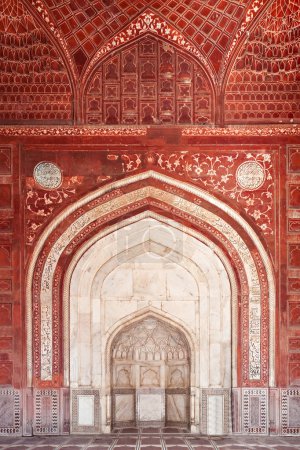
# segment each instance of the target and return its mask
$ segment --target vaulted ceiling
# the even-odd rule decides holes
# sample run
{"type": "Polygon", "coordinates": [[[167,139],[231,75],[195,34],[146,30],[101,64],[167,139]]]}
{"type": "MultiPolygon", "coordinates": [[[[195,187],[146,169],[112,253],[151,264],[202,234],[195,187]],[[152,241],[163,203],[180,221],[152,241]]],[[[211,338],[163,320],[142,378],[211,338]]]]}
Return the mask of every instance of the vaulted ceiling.
{"type": "MultiPolygon", "coordinates": [[[[300,57],[299,53],[300,35],[300,10],[298,0],[136,0],[0,0],[0,119],[2,123],[78,123],[86,121],[88,102],[97,100],[101,111],[110,100],[103,91],[95,95],[95,99],[85,99],[86,89],[95,73],[102,71],[102,63],[119,51],[121,64],[117,78],[112,82],[117,93],[113,101],[120,113],[115,124],[125,123],[122,117],[124,94],[122,86],[124,77],[135,78],[143,83],[139,70],[139,60],[144,56],[136,49],[135,71],[128,75],[122,69],[123,50],[135,46],[140,39],[149,35],[160,43],[150,58],[157,73],[152,80],[144,80],[148,87],[150,81],[157,86],[153,91],[155,98],[143,100],[143,94],[137,91],[134,101],[141,106],[132,109],[133,123],[142,123],[143,108],[140,104],[146,100],[153,105],[153,114],[159,118],[161,101],[166,97],[172,103],[179,105],[170,123],[179,123],[180,112],[178,108],[190,108],[188,123],[194,123],[196,105],[191,101],[198,89],[193,76],[182,82],[191,84],[190,97],[181,97],[178,77],[180,60],[186,57],[189,65],[199,64],[199,71],[205,73],[212,92],[208,108],[214,114],[210,122],[217,124],[252,123],[294,123],[300,121],[300,57]],[[177,55],[174,61],[174,73],[165,75],[160,70],[162,50],[177,55]],[[167,94],[158,95],[163,77],[173,78],[174,89],[167,94]]],[[[106,123],[107,115],[101,112],[97,123],[106,123]]]]}

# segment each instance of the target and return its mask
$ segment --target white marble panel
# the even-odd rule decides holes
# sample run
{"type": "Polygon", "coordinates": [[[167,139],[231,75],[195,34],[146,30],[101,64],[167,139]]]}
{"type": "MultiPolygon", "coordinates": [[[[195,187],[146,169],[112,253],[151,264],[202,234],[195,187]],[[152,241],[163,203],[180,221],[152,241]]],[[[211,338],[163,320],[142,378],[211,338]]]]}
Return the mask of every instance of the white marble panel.
{"type": "Polygon", "coordinates": [[[134,409],[135,399],[134,394],[115,394],[115,417],[117,422],[127,422],[134,421],[135,419],[135,407],[134,409]]]}
{"type": "Polygon", "coordinates": [[[170,422],[183,422],[187,421],[187,396],[184,394],[167,394],[167,421],[170,422]]]}
{"type": "Polygon", "coordinates": [[[101,294],[103,298],[123,299],[127,299],[133,296],[132,264],[123,264],[109,274],[104,281],[101,294]]]}
{"type": "Polygon", "coordinates": [[[224,430],[224,399],[223,395],[208,395],[207,402],[208,411],[207,418],[207,431],[208,435],[219,435],[223,434],[224,430]]]}
{"type": "Polygon", "coordinates": [[[145,394],[139,393],[138,396],[138,421],[143,422],[143,421],[148,422],[152,421],[155,422],[159,422],[164,420],[165,411],[164,410],[165,406],[164,405],[164,398],[161,393],[149,393],[145,394]]]}
{"type": "Polygon", "coordinates": [[[94,396],[92,395],[79,395],[77,396],[78,408],[78,426],[94,426],[94,396]]]}

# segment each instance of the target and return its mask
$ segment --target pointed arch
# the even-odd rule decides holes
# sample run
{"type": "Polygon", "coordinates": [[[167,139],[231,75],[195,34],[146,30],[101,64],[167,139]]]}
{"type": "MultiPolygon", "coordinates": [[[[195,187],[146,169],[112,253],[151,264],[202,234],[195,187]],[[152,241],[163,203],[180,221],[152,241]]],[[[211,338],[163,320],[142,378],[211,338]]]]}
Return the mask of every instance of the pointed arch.
{"type": "Polygon", "coordinates": [[[232,267],[239,273],[242,305],[242,349],[243,383],[258,385],[274,385],[274,333],[275,293],[272,266],[265,248],[252,228],[236,211],[206,191],[155,172],[148,171],[109,184],[87,195],[64,210],[45,230],[37,244],[30,263],[27,276],[27,331],[28,379],[30,384],[33,376],[37,383],[48,383],[54,380],[57,368],[59,352],[58,348],[59,340],[54,333],[51,341],[53,315],[59,306],[59,281],[62,274],[62,265],[85,240],[95,232],[118,220],[124,215],[134,215],[142,209],[160,208],[166,215],[170,214],[190,227],[203,230],[216,247],[222,248],[230,256],[232,267]],[[43,346],[43,360],[39,359],[41,338],[43,346]],[[42,310],[42,324],[36,321],[42,310]],[[50,327],[45,334],[42,326],[46,324],[50,327]]]}
{"type": "MultiPolygon", "coordinates": [[[[149,252],[163,255],[165,262],[174,262],[183,269],[194,279],[197,293],[192,303],[185,303],[190,306],[179,313],[174,312],[172,302],[166,301],[159,309],[153,295],[150,303],[157,306],[157,312],[181,323],[194,336],[194,341],[201,341],[201,353],[196,350],[200,371],[194,371],[195,363],[192,366],[195,385],[208,386],[210,382],[209,371],[213,369],[208,364],[211,359],[209,342],[211,330],[207,313],[216,318],[220,313],[221,303],[225,321],[220,326],[219,341],[225,347],[219,356],[223,361],[223,369],[219,371],[215,368],[214,380],[219,379],[228,387],[237,385],[236,361],[237,357],[237,314],[238,306],[236,277],[226,256],[204,236],[199,233],[151,211],[144,212],[118,222],[94,236],[78,249],[69,265],[64,281],[63,308],[65,312],[64,328],[64,367],[65,385],[80,385],[82,378],[79,367],[80,353],[84,353],[85,362],[82,373],[86,372],[87,360],[95,362],[84,382],[103,386],[103,373],[99,368],[108,367],[108,354],[104,355],[104,344],[99,335],[104,333],[107,340],[116,323],[122,320],[123,308],[113,309],[111,300],[106,299],[102,289],[106,278],[124,262],[129,263],[133,258],[149,252]],[[85,304],[86,311],[85,318],[92,324],[90,330],[80,335],[80,303],[85,304]],[[164,238],[159,244],[159,237],[154,235],[156,226],[163,227],[164,238]],[[151,234],[150,240],[143,240],[147,226],[151,234]],[[75,370],[70,369],[71,377],[69,382],[69,353],[71,362],[70,367],[74,366],[75,370]],[[91,349],[86,345],[88,333],[91,349]],[[170,238],[173,243],[168,240],[168,233],[175,233],[170,238]],[[81,348],[78,343],[85,341],[81,348]],[[69,345],[70,335],[73,341],[69,345]],[[103,355],[100,363],[99,358],[103,355]]],[[[131,311],[139,310],[137,299],[133,296],[130,297],[131,311]]],[[[182,302],[185,296],[180,296],[182,302]]]]}

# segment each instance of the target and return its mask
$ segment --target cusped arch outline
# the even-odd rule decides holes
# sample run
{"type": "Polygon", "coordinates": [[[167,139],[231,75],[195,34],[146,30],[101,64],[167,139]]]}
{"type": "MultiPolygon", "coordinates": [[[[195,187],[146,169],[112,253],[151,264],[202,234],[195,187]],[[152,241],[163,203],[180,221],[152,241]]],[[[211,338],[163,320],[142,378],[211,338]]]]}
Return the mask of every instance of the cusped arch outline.
{"type": "MultiPolygon", "coordinates": [[[[203,190],[153,171],[148,171],[111,183],[92,192],[68,207],[52,221],[43,233],[37,243],[28,268],[26,289],[27,351],[28,384],[32,384],[33,370],[33,354],[39,351],[40,325],[33,322],[33,310],[43,308],[48,311],[44,318],[44,323],[52,325],[52,290],[53,276],[61,256],[68,246],[70,241],[78,236],[96,220],[108,221],[117,218],[118,214],[114,215],[114,211],[118,212],[118,208],[125,207],[124,214],[128,214],[130,210],[129,205],[135,202],[145,206],[148,198],[153,198],[157,204],[162,201],[170,211],[175,207],[188,218],[194,218],[190,225],[203,221],[210,227],[229,240],[242,259],[251,289],[247,304],[254,308],[250,313],[257,312],[256,321],[261,319],[265,321],[265,330],[269,330],[269,336],[264,335],[264,344],[268,346],[268,360],[269,368],[268,385],[274,385],[274,368],[275,292],[272,266],[265,248],[255,232],[245,219],[225,203],[203,190]],[[260,283],[256,265],[249,249],[242,237],[233,227],[230,221],[235,224],[238,230],[242,230],[251,245],[255,245],[260,262],[266,275],[268,291],[267,305],[261,311],[260,283]],[[133,188],[138,183],[142,184],[132,192],[125,192],[128,188],[133,188]],[[194,200],[182,198],[183,194],[189,196],[194,200]],[[43,291],[36,290],[37,284],[40,288],[42,283],[43,291]],[[210,207],[199,206],[203,203],[207,203],[210,207]],[[151,182],[156,183],[159,187],[151,186],[151,182]],[[87,207],[93,208],[88,211],[84,212],[87,207]],[[45,252],[46,245],[51,247],[45,252]],[[49,239],[51,235],[53,242],[49,239]]],[[[52,341],[48,341],[50,350],[47,356],[49,360],[49,375],[42,377],[45,382],[51,382],[52,378],[51,368],[52,360],[52,341]]],[[[249,343],[248,351],[261,351],[252,347],[256,331],[250,327],[248,331],[249,343]]],[[[259,384],[260,376],[260,365],[256,375],[249,380],[259,384]]],[[[36,364],[39,371],[40,366],[36,364]]]]}

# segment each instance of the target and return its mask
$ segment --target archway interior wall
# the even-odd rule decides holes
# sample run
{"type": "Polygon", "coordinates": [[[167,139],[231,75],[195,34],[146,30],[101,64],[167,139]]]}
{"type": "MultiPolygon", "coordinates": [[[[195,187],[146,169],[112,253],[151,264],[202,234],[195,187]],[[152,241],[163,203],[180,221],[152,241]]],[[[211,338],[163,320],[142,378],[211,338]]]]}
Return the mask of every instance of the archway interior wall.
{"type": "MultiPolygon", "coordinates": [[[[188,214],[192,211],[195,216],[213,226],[231,240],[233,245],[236,249],[242,258],[250,291],[249,301],[250,315],[250,327],[251,333],[250,337],[251,353],[251,358],[249,362],[249,371],[251,379],[260,379],[260,322],[256,319],[259,319],[261,314],[260,303],[260,286],[258,273],[252,256],[247,246],[236,231],[232,227],[228,227],[225,221],[211,212],[182,198],[180,200],[172,194],[156,188],[149,187],[138,189],[137,191],[122,195],[122,200],[116,199],[112,200],[103,205],[97,206],[90,212],[86,213],[74,222],[74,224],[59,237],[56,244],[51,250],[48,256],[43,272],[43,290],[41,294],[41,308],[48,308],[48,316],[43,319],[51,324],[52,283],[55,264],[67,243],[76,233],[81,227],[86,226],[98,217],[123,204],[134,202],[144,199],[148,196],[152,196],[158,200],[162,200],[168,204],[174,204],[184,212],[188,214]]],[[[44,335],[42,342],[42,380],[51,379],[52,373],[52,369],[49,363],[49,358],[52,347],[51,340],[44,335]]]]}
{"type": "MultiPolygon", "coordinates": [[[[212,249],[194,238],[167,224],[148,217],[124,227],[100,239],[89,248],[79,260],[73,273],[70,288],[70,347],[71,351],[70,366],[71,388],[87,387],[100,388],[103,393],[109,394],[112,382],[108,368],[109,356],[105,349],[116,325],[123,321],[130,323],[140,311],[154,310],[157,314],[184,325],[190,331],[194,343],[191,361],[191,383],[198,403],[200,388],[231,388],[231,289],[227,273],[223,265],[212,249]],[[120,282],[122,286],[121,290],[116,289],[120,282]],[[141,292],[142,285],[147,289],[141,292]]],[[[196,420],[199,425],[199,410],[196,414],[196,420]]],[[[108,418],[102,418],[106,424],[108,418]]],[[[107,409],[103,404],[103,412],[107,409]]]]}
{"type": "MultiPolygon", "coordinates": [[[[249,313],[250,327],[252,318],[251,308],[255,307],[257,312],[259,296],[257,289],[257,282],[259,278],[251,252],[243,238],[232,226],[231,222],[226,222],[226,215],[237,222],[238,226],[242,228],[251,239],[255,233],[246,222],[231,209],[204,191],[181,183],[170,178],[153,172],[131,176],[128,180],[121,180],[112,184],[109,190],[118,189],[107,196],[103,205],[98,201],[90,202],[106,192],[108,188],[102,188],[78,202],[67,210],[62,217],[54,221],[52,229],[80,206],[87,205],[86,211],[80,216],[74,214],[74,221],[60,236],[56,235],[56,242],[44,257],[44,269],[42,274],[43,284],[43,290],[41,294],[41,307],[46,306],[51,313],[51,296],[54,271],[60,258],[69,242],[74,239],[78,233],[86,227],[90,228],[93,221],[103,222],[104,217],[122,217],[125,210],[133,212],[138,204],[142,206],[152,205],[156,208],[160,203],[164,211],[164,205],[168,208],[174,208],[181,212],[180,217],[186,216],[188,221],[195,224],[200,220],[204,229],[209,225],[219,237],[220,241],[229,251],[230,247],[239,255],[235,262],[241,257],[244,269],[237,269],[250,289],[249,305],[250,309],[249,313]],[[191,194],[198,196],[218,207],[226,213],[225,218],[200,205],[192,199],[191,201],[177,195],[173,188],[176,187],[191,194]],[[151,184],[126,193],[120,189],[125,185],[144,180],[150,177],[159,182],[164,181],[167,185],[159,189],[151,184]],[[110,214],[111,210],[118,212],[120,208],[119,216],[115,213],[110,214]],[[242,274],[244,270],[246,277],[242,274]]],[[[47,369],[42,375],[42,382],[47,381],[51,376],[51,366],[44,365],[42,360],[42,370],[47,369]]],[[[45,336],[41,335],[41,342],[48,351],[48,356],[51,356],[51,341],[49,346],[46,338],[43,342],[45,336]]],[[[211,398],[205,397],[213,408],[215,400],[221,404],[223,399],[216,400],[213,393],[211,398]]],[[[259,241],[257,247],[264,262],[266,261],[266,256],[259,241]]],[[[95,403],[99,398],[99,390],[95,389],[95,403]]],[[[273,287],[267,270],[270,292],[273,287]]],[[[254,335],[249,333],[249,344],[253,341],[254,335]]],[[[36,255],[42,244],[42,240],[37,244],[36,255]]],[[[34,364],[35,374],[39,370],[38,364],[34,364]]],[[[102,412],[107,406],[108,402],[100,407],[102,412]]],[[[247,370],[248,366],[246,359],[243,367],[247,370]]],[[[29,271],[34,270],[34,259],[29,271]]],[[[270,297],[270,308],[273,304],[271,292],[270,297]]],[[[254,358],[253,362],[257,365],[260,361],[254,358]]],[[[206,412],[202,411],[203,416],[207,417],[206,412]]],[[[27,317],[31,317],[29,308],[27,317]]],[[[47,322],[51,324],[52,316],[47,322]]],[[[29,291],[27,299],[31,299],[29,291]]],[[[30,343],[28,355],[30,357],[30,343]]],[[[29,376],[31,366],[29,363],[29,376]]],[[[29,326],[29,338],[31,335],[29,326]]]]}

